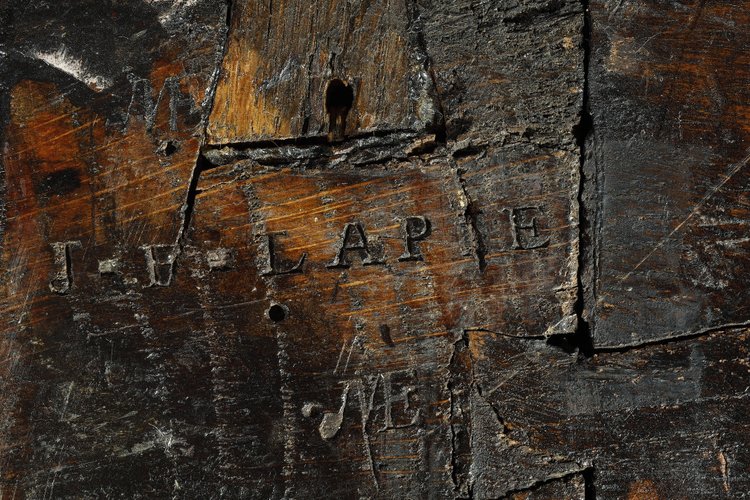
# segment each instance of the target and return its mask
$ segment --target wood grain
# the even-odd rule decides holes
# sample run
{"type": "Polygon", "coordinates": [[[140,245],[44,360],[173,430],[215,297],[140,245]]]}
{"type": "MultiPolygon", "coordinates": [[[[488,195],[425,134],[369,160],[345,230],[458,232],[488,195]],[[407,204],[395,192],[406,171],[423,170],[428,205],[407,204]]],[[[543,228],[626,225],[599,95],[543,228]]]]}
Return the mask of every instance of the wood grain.
{"type": "Polygon", "coordinates": [[[435,127],[441,118],[425,53],[414,25],[416,15],[411,2],[378,0],[351,3],[327,0],[304,1],[264,2],[234,1],[228,44],[208,129],[208,140],[213,143],[251,142],[327,135],[336,121],[325,100],[331,81],[338,80],[352,92],[353,105],[345,117],[344,132],[348,135],[394,130],[423,130],[435,127]]]}
{"type": "Polygon", "coordinates": [[[528,0],[506,2],[407,0],[100,2],[11,2],[0,8],[0,290],[0,498],[628,498],[742,498],[750,489],[746,388],[750,385],[746,304],[747,112],[745,3],[528,0]]]}

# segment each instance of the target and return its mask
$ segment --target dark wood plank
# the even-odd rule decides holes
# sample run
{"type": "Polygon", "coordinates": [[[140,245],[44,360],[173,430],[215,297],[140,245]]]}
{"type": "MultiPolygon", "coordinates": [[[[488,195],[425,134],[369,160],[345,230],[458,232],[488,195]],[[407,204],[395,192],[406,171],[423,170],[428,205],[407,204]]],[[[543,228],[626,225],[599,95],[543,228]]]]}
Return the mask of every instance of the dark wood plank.
{"type": "Polygon", "coordinates": [[[746,3],[529,0],[502,2],[412,0],[233,2],[131,0],[120,2],[12,2],[0,7],[0,268],[0,498],[184,497],[189,498],[741,498],[749,490],[746,297],[747,125],[746,3]]]}
{"type": "Polygon", "coordinates": [[[190,302],[171,292],[167,301],[153,288],[144,255],[154,245],[176,245],[184,229],[188,194],[210,105],[212,80],[222,53],[226,12],[222,4],[201,1],[188,3],[100,2],[55,3],[7,1],[2,8],[3,41],[0,83],[2,124],[2,242],[0,292],[2,319],[0,385],[2,442],[0,491],[3,498],[44,498],[110,496],[162,496],[186,486],[204,498],[213,493],[209,482],[189,481],[207,470],[201,463],[212,458],[200,444],[210,432],[207,408],[189,404],[190,398],[200,398],[201,389],[185,383],[187,371],[209,369],[196,349],[180,347],[181,334],[196,327],[191,323],[166,319],[180,314],[190,302]]]}
{"type": "Polygon", "coordinates": [[[596,346],[619,346],[692,333],[747,321],[750,301],[746,284],[750,263],[746,225],[748,221],[748,140],[750,136],[748,74],[748,2],[627,2],[591,1],[592,51],[590,87],[594,132],[588,145],[590,187],[587,206],[593,252],[590,257],[592,283],[589,315],[596,346]]]}
{"type": "MultiPolygon", "coordinates": [[[[532,451],[547,458],[547,467],[561,467],[556,462],[564,460],[583,469],[591,466],[597,498],[721,498],[743,495],[750,488],[746,453],[743,444],[749,438],[745,417],[749,409],[747,390],[750,374],[747,364],[749,330],[733,329],[687,340],[661,343],[617,352],[603,352],[587,358],[567,354],[559,348],[532,341],[512,338],[498,339],[482,333],[469,334],[467,341],[475,387],[472,421],[475,425],[483,419],[497,431],[495,450],[508,448],[527,455],[532,451]]],[[[478,465],[490,487],[504,487],[506,479],[529,469],[510,452],[486,454],[493,459],[478,465]]]]}

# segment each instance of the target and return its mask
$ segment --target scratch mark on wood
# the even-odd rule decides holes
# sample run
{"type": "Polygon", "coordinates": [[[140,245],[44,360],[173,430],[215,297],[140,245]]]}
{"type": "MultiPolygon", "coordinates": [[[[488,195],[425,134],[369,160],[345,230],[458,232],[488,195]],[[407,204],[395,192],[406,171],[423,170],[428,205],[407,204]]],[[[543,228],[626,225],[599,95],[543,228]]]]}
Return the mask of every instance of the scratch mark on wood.
{"type": "Polygon", "coordinates": [[[619,281],[622,282],[626,280],[636,271],[667,241],[676,233],[681,230],[684,225],[694,216],[698,213],[705,203],[709,200],[737,173],[750,162],[750,152],[743,159],[733,165],[729,172],[720,183],[713,187],[693,208],[686,218],[681,221],[671,232],[657,242],[650,252],[637,263],[634,268],[621,277],[619,281]]]}

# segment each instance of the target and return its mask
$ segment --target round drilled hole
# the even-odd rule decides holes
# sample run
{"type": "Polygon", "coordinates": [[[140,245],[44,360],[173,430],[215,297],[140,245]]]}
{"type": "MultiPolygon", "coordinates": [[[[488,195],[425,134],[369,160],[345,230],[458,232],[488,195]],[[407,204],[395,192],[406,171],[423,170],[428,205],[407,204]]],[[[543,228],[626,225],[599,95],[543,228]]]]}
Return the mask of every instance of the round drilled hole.
{"type": "Polygon", "coordinates": [[[270,320],[277,323],[282,321],[286,319],[288,315],[288,310],[285,306],[278,304],[274,304],[267,310],[267,315],[270,320]]]}

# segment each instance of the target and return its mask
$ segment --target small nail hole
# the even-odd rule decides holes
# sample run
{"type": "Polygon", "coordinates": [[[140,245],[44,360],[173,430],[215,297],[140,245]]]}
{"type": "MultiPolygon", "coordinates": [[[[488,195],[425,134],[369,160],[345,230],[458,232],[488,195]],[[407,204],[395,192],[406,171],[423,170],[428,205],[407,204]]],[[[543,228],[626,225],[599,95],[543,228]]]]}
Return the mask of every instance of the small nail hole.
{"type": "Polygon", "coordinates": [[[178,148],[176,144],[172,141],[163,141],[158,148],[158,152],[165,156],[170,156],[176,152],[178,148]]]}
{"type": "Polygon", "coordinates": [[[288,310],[284,305],[274,304],[269,308],[267,312],[268,318],[272,321],[277,323],[282,321],[286,319],[288,314],[288,310]]]}

